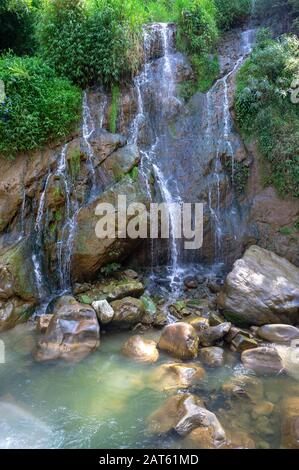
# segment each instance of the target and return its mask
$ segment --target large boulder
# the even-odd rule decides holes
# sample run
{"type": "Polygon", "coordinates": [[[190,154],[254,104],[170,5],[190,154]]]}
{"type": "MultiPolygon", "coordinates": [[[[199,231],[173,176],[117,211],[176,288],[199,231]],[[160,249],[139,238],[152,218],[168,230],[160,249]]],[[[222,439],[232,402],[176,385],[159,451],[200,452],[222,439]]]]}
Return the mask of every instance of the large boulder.
{"type": "MultiPolygon", "coordinates": [[[[105,191],[97,198],[92,202],[88,204],[79,211],[77,221],[77,228],[74,240],[72,263],[72,275],[74,280],[86,280],[94,278],[99,269],[105,265],[115,262],[120,261],[129,255],[140,242],[140,238],[131,238],[125,233],[118,234],[118,220],[118,195],[126,196],[127,200],[127,206],[132,203],[140,203],[147,204],[147,197],[144,189],[138,181],[134,181],[128,176],[105,191]],[[110,204],[115,210],[111,216],[115,222],[116,237],[108,237],[104,238],[96,236],[96,229],[97,223],[101,220],[101,216],[96,215],[96,209],[99,204],[110,204]]],[[[133,219],[135,228],[146,214],[132,215],[126,217],[127,224],[133,219]]]]}
{"type": "Polygon", "coordinates": [[[129,279],[127,278],[119,280],[112,279],[100,281],[90,285],[88,284],[85,289],[83,284],[82,289],[80,288],[77,296],[79,301],[83,298],[83,299],[87,299],[85,303],[90,303],[95,302],[99,300],[105,300],[110,301],[122,299],[122,298],[131,296],[132,297],[139,297],[143,294],[144,290],[143,284],[139,281],[135,279],[129,279]]]}
{"type": "Polygon", "coordinates": [[[257,347],[259,348],[251,349],[247,350],[242,353],[241,358],[243,364],[245,368],[253,371],[259,375],[276,375],[282,372],[284,368],[281,358],[276,348],[264,347],[257,347]]]}
{"type": "Polygon", "coordinates": [[[231,328],[231,323],[226,322],[221,324],[217,326],[211,327],[201,330],[198,334],[199,340],[199,344],[202,346],[207,347],[212,346],[225,338],[225,337],[229,332],[231,328]]]}
{"type": "Polygon", "coordinates": [[[35,358],[38,362],[45,362],[63,359],[69,362],[77,362],[82,360],[98,347],[100,342],[100,330],[99,325],[95,311],[90,307],[86,305],[78,303],[72,296],[63,296],[52,306],[53,310],[53,315],[47,328],[44,334],[42,334],[38,342],[36,350],[34,354],[35,358]]]}
{"type": "Polygon", "coordinates": [[[114,178],[119,179],[125,174],[129,173],[139,162],[140,156],[138,147],[134,143],[126,146],[119,149],[111,154],[105,161],[103,165],[106,171],[114,177],[114,178]]]}
{"type": "Polygon", "coordinates": [[[265,325],[257,329],[257,335],[261,338],[274,343],[290,343],[294,340],[299,340],[299,329],[295,327],[290,325],[278,324],[273,324],[271,325],[265,325]]]}
{"type": "Polygon", "coordinates": [[[181,323],[174,323],[167,326],[163,329],[158,345],[159,349],[167,352],[181,359],[192,359],[197,357],[198,351],[198,346],[199,342],[197,333],[193,327],[187,323],[179,322],[181,323]]]}
{"type": "Polygon", "coordinates": [[[224,351],[222,348],[218,347],[207,347],[205,348],[201,348],[199,351],[199,356],[203,363],[210,367],[219,367],[224,365],[224,351]]]}
{"type": "Polygon", "coordinates": [[[122,349],[122,353],[126,356],[133,359],[138,362],[148,363],[152,363],[157,361],[159,357],[159,353],[157,349],[156,344],[154,341],[143,338],[137,335],[130,338],[123,344],[122,349]]]}
{"type": "Polygon", "coordinates": [[[11,246],[3,248],[0,253],[0,331],[4,331],[13,327],[17,324],[26,321],[33,311],[34,307],[38,301],[38,295],[34,273],[31,248],[28,240],[24,239],[11,246]]]}
{"type": "Polygon", "coordinates": [[[290,324],[299,322],[299,269],[286,260],[269,251],[256,246],[251,246],[245,253],[242,259],[237,260],[234,265],[232,272],[228,275],[222,291],[218,297],[218,307],[224,311],[226,318],[236,323],[256,325],[260,326],[265,324],[282,323],[290,324]]]}
{"type": "Polygon", "coordinates": [[[218,446],[224,443],[226,439],[225,432],[214,413],[207,410],[202,403],[196,396],[189,394],[180,394],[169,398],[156,412],[154,412],[149,419],[149,428],[151,433],[156,434],[164,434],[173,430],[183,437],[187,435],[197,427],[212,428],[215,444],[218,446]]]}

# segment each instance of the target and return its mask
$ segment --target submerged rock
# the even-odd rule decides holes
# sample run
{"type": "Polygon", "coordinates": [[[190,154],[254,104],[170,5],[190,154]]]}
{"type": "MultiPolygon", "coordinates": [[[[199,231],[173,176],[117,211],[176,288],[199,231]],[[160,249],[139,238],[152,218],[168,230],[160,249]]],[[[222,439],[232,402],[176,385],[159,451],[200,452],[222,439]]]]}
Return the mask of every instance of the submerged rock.
{"type": "Polygon", "coordinates": [[[63,296],[53,305],[53,315],[47,329],[38,342],[34,357],[39,362],[44,362],[62,359],[69,362],[77,362],[82,360],[99,346],[100,340],[100,330],[95,311],[91,307],[79,303],[71,296],[63,296]]]}
{"type": "Polygon", "coordinates": [[[282,417],[281,424],[281,444],[282,448],[289,449],[299,449],[299,397],[290,397],[283,400],[281,413],[282,417]]]}
{"type": "Polygon", "coordinates": [[[207,328],[202,330],[198,333],[199,339],[199,344],[202,346],[207,347],[212,346],[223,339],[229,332],[231,327],[231,323],[226,322],[214,327],[207,328]]]}
{"type": "Polygon", "coordinates": [[[253,371],[259,375],[276,375],[282,372],[284,368],[280,357],[276,349],[268,347],[258,347],[258,348],[247,350],[242,353],[241,359],[243,364],[245,368],[253,371]]]}
{"type": "Polygon", "coordinates": [[[181,359],[192,359],[197,357],[198,351],[198,337],[196,332],[194,328],[190,325],[186,323],[175,323],[165,327],[162,332],[158,345],[159,349],[163,350],[181,359]]]}
{"type": "Polygon", "coordinates": [[[257,335],[261,338],[266,340],[270,342],[279,343],[289,343],[294,340],[299,339],[299,329],[293,326],[281,324],[274,324],[272,325],[267,325],[260,327],[257,331],[257,335]]]}
{"type": "Polygon", "coordinates": [[[263,385],[262,381],[258,378],[253,376],[243,375],[239,375],[232,378],[227,382],[222,385],[222,389],[223,393],[233,399],[249,399],[251,402],[259,404],[263,400],[264,392],[263,385]]]}
{"type": "Polygon", "coordinates": [[[183,389],[187,388],[195,384],[200,382],[204,379],[205,375],[204,369],[197,364],[191,363],[185,364],[175,363],[173,364],[164,364],[157,368],[154,372],[150,379],[150,386],[158,390],[183,389]]]}
{"type": "Polygon", "coordinates": [[[200,427],[211,428],[213,433],[215,445],[220,445],[225,442],[226,438],[225,432],[214,413],[207,410],[196,396],[188,394],[184,394],[171,397],[149,418],[149,428],[151,433],[158,434],[165,434],[172,430],[176,431],[181,436],[186,436],[196,428],[200,427]]]}
{"type": "Polygon", "coordinates": [[[200,358],[203,362],[205,364],[210,367],[219,367],[223,365],[224,363],[224,351],[222,348],[218,347],[207,347],[205,348],[201,348],[199,351],[200,358]]]}
{"type": "Polygon", "coordinates": [[[43,334],[45,333],[48,327],[53,315],[51,314],[44,314],[40,316],[39,316],[37,320],[36,329],[38,333],[43,334]]]}
{"type": "Polygon", "coordinates": [[[146,339],[138,335],[137,335],[130,338],[123,344],[122,349],[122,353],[126,356],[133,359],[138,362],[151,363],[156,362],[159,357],[159,353],[157,349],[156,344],[154,341],[146,339]]]}
{"type": "Polygon", "coordinates": [[[256,246],[251,246],[245,253],[242,259],[237,260],[234,265],[232,272],[228,275],[222,291],[218,297],[218,306],[224,311],[226,318],[236,323],[255,325],[260,325],[278,323],[285,323],[289,324],[298,322],[299,316],[299,269],[286,260],[269,251],[256,246]]]}

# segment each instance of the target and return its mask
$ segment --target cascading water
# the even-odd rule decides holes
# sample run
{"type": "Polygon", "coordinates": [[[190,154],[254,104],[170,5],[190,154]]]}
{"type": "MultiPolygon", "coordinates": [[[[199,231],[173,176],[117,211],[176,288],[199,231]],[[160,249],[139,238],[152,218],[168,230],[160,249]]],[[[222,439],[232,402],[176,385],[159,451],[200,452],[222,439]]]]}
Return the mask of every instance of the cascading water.
{"type": "MultiPolygon", "coordinates": [[[[140,144],[142,157],[141,166],[141,175],[146,183],[147,191],[151,198],[150,176],[154,175],[158,191],[163,201],[167,203],[170,228],[170,239],[169,243],[170,259],[170,274],[169,278],[171,286],[174,291],[179,273],[180,251],[176,236],[177,230],[177,215],[173,207],[173,203],[181,203],[180,195],[177,187],[171,177],[166,176],[160,161],[160,147],[164,146],[163,150],[167,152],[163,138],[166,132],[166,121],[173,108],[178,108],[181,104],[180,100],[175,96],[175,74],[173,56],[173,25],[165,23],[157,23],[144,27],[144,49],[145,63],[141,74],[135,78],[134,83],[138,106],[137,114],[130,127],[130,142],[140,144]],[[154,62],[158,62],[158,72],[150,56],[153,43],[159,43],[162,57],[154,62]],[[148,133],[151,137],[149,142],[144,145],[141,138],[145,126],[149,126],[148,133]],[[151,93],[151,100],[153,104],[154,114],[145,106],[147,93],[151,93]],[[159,73],[159,80],[155,79],[155,73],[159,73]]],[[[153,241],[152,242],[152,264],[154,264],[153,241]]],[[[169,153],[168,158],[172,159],[169,153]]]]}
{"type": "MultiPolygon", "coordinates": [[[[224,230],[222,226],[220,202],[221,198],[221,194],[220,175],[222,171],[222,164],[220,158],[220,154],[225,154],[231,158],[231,174],[232,186],[234,189],[235,165],[235,155],[232,143],[232,137],[233,121],[230,113],[229,94],[229,81],[244,61],[247,55],[251,52],[255,37],[256,30],[250,29],[241,33],[240,56],[230,71],[223,77],[218,79],[206,96],[207,120],[207,138],[215,150],[215,163],[216,195],[216,207],[212,208],[212,195],[210,187],[208,197],[210,214],[214,224],[215,242],[215,258],[218,259],[221,251],[221,242],[224,230]],[[220,101],[222,110],[220,119],[216,124],[217,130],[213,124],[213,110],[217,109],[216,99],[220,101]]],[[[233,200],[231,211],[231,218],[235,226],[237,223],[237,211],[233,200]]]]}

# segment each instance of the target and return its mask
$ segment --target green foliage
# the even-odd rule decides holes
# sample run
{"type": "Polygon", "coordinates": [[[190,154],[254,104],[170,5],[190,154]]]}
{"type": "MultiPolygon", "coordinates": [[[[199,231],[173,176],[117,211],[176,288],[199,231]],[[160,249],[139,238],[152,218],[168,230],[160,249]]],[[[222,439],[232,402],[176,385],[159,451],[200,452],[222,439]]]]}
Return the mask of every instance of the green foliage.
{"type": "Polygon", "coordinates": [[[251,57],[239,71],[235,104],[237,119],[244,135],[256,137],[260,152],[270,164],[270,172],[267,178],[267,183],[274,184],[281,195],[299,197],[299,107],[291,101],[290,91],[293,81],[299,78],[299,40],[294,36],[285,36],[275,41],[268,38],[264,33],[260,36],[258,44],[251,57]]]}
{"type": "Polygon", "coordinates": [[[217,9],[217,22],[220,29],[227,30],[233,27],[238,26],[244,23],[248,17],[251,11],[252,5],[252,0],[215,0],[215,4],[217,9]]]}
{"type": "Polygon", "coordinates": [[[37,1],[27,0],[1,0],[0,5],[0,52],[11,50],[20,55],[30,53],[33,51],[34,45],[33,36],[34,14],[34,8],[37,4],[37,1]]]}
{"type": "Polygon", "coordinates": [[[100,272],[106,277],[108,277],[115,273],[117,271],[121,268],[121,265],[118,263],[111,263],[101,268],[100,272]]]}
{"type": "Polygon", "coordinates": [[[54,0],[50,2],[44,0],[37,27],[37,37],[42,56],[51,63],[58,73],[83,86],[101,82],[107,85],[115,82],[119,82],[131,76],[138,66],[140,61],[138,34],[138,27],[142,17],[138,15],[134,17],[132,11],[119,0],[92,0],[88,2],[79,0],[54,0]]]}
{"type": "Polygon", "coordinates": [[[109,113],[109,129],[111,133],[115,133],[117,128],[117,121],[119,105],[120,89],[118,85],[113,85],[111,91],[111,103],[109,113]]]}
{"type": "Polygon", "coordinates": [[[66,79],[57,78],[54,72],[49,66],[45,65],[41,59],[28,57],[20,58],[9,54],[0,58],[0,78],[4,81],[6,97],[4,103],[0,104],[0,155],[13,156],[16,152],[31,150],[41,146],[51,139],[63,138],[68,134],[80,116],[81,92],[66,79]]]}
{"type": "Polygon", "coordinates": [[[87,305],[91,305],[92,304],[92,300],[89,296],[85,294],[82,294],[78,297],[80,302],[87,305]]]}

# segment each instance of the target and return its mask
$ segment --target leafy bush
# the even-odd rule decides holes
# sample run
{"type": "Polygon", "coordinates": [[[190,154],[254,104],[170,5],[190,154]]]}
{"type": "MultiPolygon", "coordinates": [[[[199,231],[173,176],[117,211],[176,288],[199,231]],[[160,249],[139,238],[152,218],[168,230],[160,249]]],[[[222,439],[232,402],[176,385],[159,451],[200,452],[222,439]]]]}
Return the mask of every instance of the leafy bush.
{"type": "Polygon", "coordinates": [[[299,111],[298,106],[292,103],[290,95],[291,86],[294,80],[299,78],[299,39],[294,36],[285,36],[275,41],[261,35],[258,44],[251,57],[241,69],[238,75],[237,91],[235,102],[237,120],[244,134],[256,137],[260,151],[269,163],[271,170],[266,182],[275,185],[281,195],[285,195],[299,197],[299,111]]]}
{"type": "Polygon", "coordinates": [[[226,30],[236,26],[240,25],[245,22],[249,15],[251,11],[252,5],[252,0],[215,0],[215,4],[217,9],[217,22],[220,28],[226,30]]]}
{"type": "Polygon", "coordinates": [[[18,151],[32,150],[41,146],[50,139],[62,138],[68,134],[80,116],[81,98],[81,91],[67,80],[56,77],[53,69],[43,63],[41,59],[28,57],[22,58],[7,54],[0,59],[0,78],[4,81],[6,97],[4,103],[0,103],[0,154],[11,156],[18,151]]]}
{"type": "Polygon", "coordinates": [[[134,23],[133,16],[129,17],[129,10],[125,9],[123,3],[119,0],[102,0],[86,2],[79,0],[54,0],[50,2],[45,2],[39,17],[37,28],[37,35],[41,54],[56,70],[60,74],[83,86],[101,82],[106,85],[123,80],[131,75],[139,64],[138,35],[138,29],[134,23]]]}

